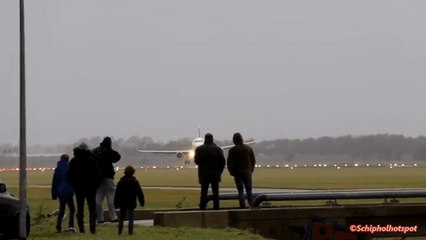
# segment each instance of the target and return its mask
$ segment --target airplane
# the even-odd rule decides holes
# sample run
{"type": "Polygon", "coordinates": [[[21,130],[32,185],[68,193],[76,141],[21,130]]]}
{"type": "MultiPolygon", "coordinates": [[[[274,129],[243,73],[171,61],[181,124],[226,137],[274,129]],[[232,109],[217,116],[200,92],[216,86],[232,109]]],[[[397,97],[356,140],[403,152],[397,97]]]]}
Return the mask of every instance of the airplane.
{"type": "MultiPolygon", "coordinates": [[[[137,151],[143,153],[164,154],[175,154],[177,159],[181,159],[185,157],[187,158],[184,161],[185,165],[188,165],[194,159],[195,151],[196,148],[204,144],[204,138],[201,137],[201,131],[199,126],[198,131],[198,137],[192,140],[191,149],[179,150],[153,150],[141,149],[137,149],[137,151]]],[[[219,146],[223,151],[231,148],[235,145],[227,145],[225,146],[219,146]]],[[[244,144],[254,144],[257,142],[255,141],[246,141],[248,142],[244,142],[244,144]]]]}

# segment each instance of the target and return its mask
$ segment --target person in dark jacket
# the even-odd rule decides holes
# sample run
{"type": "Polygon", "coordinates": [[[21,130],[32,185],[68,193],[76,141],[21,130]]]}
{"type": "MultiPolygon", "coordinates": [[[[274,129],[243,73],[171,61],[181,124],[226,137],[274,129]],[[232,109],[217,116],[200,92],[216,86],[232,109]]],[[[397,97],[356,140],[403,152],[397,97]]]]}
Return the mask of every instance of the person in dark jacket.
{"type": "Polygon", "coordinates": [[[135,170],[132,166],[127,166],[124,171],[124,175],[118,182],[115,194],[114,201],[114,206],[120,209],[118,229],[118,234],[121,235],[123,228],[123,223],[127,212],[128,222],[129,220],[128,227],[129,235],[133,235],[134,210],[136,207],[136,199],[139,199],[139,204],[143,207],[145,203],[144,195],[141,187],[138,181],[134,176],[135,170]]]}
{"type": "Polygon", "coordinates": [[[224,169],[225,164],[225,160],[223,150],[214,143],[212,134],[208,133],[205,136],[204,144],[196,148],[194,157],[194,161],[198,166],[198,174],[199,182],[201,185],[200,203],[199,206],[202,211],[206,209],[207,202],[206,200],[209,186],[210,184],[212,189],[213,195],[213,209],[219,209],[219,184],[221,180],[221,175],[224,169]]]}
{"type": "Polygon", "coordinates": [[[241,134],[237,132],[233,136],[233,141],[235,146],[230,149],[228,154],[227,163],[227,167],[231,176],[233,176],[238,191],[240,208],[245,208],[244,189],[245,187],[248,202],[251,207],[253,198],[252,189],[252,174],[254,170],[256,160],[252,148],[244,143],[243,138],[241,134]]]}
{"type": "Polygon", "coordinates": [[[104,223],[103,204],[104,199],[106,198],[109,211],[109,220],[112,222],[118,222],[117,214],[114,208],[114,198],[115,188],[114,177],[115,173],[113,163],[117,163],[121,158],[120,154],[116,151],[112,149],[112,143],[110,137],[105,137],[98,147],[92,150],[93,154],[100,168],[102,180],[100,186],[97,191],[96,197],[96,201],[97,223],[104,223]]]}
{"type": "Polygon", "coordinates": [[[57,166],[54,171],[52,182],[51,194],[53,200],[59,199],[59,207],[56,225],[56,232],[60,233],[62,229],[61,228],[62,220],[64,216],[66,206],[68,206],[69,214],[68,218],[69,218],[67,231],[71,232],[75,232],[74,227],[74,221],[75,209],[73,197],[74,191],[72,187],[68,177],[69,167],[69,157],[66,153],[60,156],[60,161],[57,162],[57,166]]]}
{"type": "Polygon", "coordinates": [[[74,158],[70,160],[69,178],[75,192],[77,205],[77,214],[76,214],[78,226],[81,233],[85,233],[84,224],[84,201],[87,201],[89,212],[89,227],[92,234],[96,233],[96,192],[101,180],[100,171],[96,161],[86,143],[82,143],[74,149],[74,158]]]}

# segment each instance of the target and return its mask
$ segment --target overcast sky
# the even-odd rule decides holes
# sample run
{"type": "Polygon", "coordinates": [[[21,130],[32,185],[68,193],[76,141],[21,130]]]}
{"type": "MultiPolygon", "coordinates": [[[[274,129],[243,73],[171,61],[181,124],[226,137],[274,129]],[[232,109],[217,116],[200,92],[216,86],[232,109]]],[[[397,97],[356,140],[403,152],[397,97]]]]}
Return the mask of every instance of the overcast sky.
{"type": "MultiPolygon", "coordinates": [[[[101,136],[128,137],[133,135],[150,136],[159,142],[196,136],[198,125],[204,132],[212,132],[216,139],[229,140],[235,131],[240,131],[244,137],[259,139],[295,138],[390,133],[416,137],[425,134],[426,116],[426,0],[361,0],[353,1],[331,0],[312,1],[296,0],[217,0],[211,1],[189,0],[32,0],[26,1],[27,101],[27,144],[71,143],[83,137],[101,136]]],[[[0,0],[0,143],[19,143],[19,0],[0,0]]]]}

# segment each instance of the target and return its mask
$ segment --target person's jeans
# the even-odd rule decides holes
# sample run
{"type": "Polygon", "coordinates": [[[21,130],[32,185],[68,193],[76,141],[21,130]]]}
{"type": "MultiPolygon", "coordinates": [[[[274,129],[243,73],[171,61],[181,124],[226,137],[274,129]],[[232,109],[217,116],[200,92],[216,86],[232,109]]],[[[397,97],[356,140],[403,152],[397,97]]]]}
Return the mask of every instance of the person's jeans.
{"type": "Polygon", "coordinates": [[[114,180],[109,178],[105,178],[101,183],[101,184],[97,191],[96,198],[96,204],[97,220],[98,222],[102,222],[104,221],[103,208],[103,201],[106,197],[109,211],[109,217],[110,221],[115,220],[117,219],[117,215],[114,206],[115,185],[114,180]]]}
{"type": "Polygon", "coordinates": [[[134,216],[134,209],[130,209],[120,208],[120,214],[118,228],[118,232],[119,236],[122,232],[124,223],[125,216],[126,218],[126,214],[127,212],[128,222],[128,227],[129,235],[131,235],[133,234],[134,216]]]}
{"type": "Polygon", "coordinates": [[[66,206],[68,206],[69,214],[68,228],[74,228],[74,222],[75,208],[74,204],[73,197],[69,197],[71,198],[59,198],[59,207],[57,219],[56,228],[57,231],[61,231],[61,226],[63,218],[65,214],[65,210],[66,206]]]}
{"type": "Polygon", "coordinates": [[[207,196],[209,185],[211,184],[213,196],[213,208],[217,210],[218,208],[219,210],[219,183],[217,182],[202,182],[201,185],[200,205],[200,209],[203,210],[207,209],[206,208],[207,202],[207,196]]]}
{"type": "Polygon", "coordinates": [[[238,192],[240,208],[245,208],[245,204],[244,187],[246,191],[246,194],[249,205],[250,207],[252,204],[253,197],[252,190],[252,180],[250,179],[241,178],[237,177],[234,177],[234,179],[238,192]]]}
{"type": "Polygon", "coordinates": [[[89,225],[90,231],[93,235],[94,234],[96,230],[96,199],[95,201],[96,195],[96,190],[85,190],[81,191],[75,191],[77,206],[77,214],[76,214],[78,226],[81,233],[85,233],[84,224],[84,201],[86,200],[88,205],[89,213],[89,225]]]}

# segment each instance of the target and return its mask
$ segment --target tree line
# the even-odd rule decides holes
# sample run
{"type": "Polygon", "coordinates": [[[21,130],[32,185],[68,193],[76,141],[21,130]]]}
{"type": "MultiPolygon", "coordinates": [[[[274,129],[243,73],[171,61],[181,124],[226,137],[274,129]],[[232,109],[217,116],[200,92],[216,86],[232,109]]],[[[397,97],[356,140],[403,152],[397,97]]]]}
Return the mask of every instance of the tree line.
{"type": "MultiPolygon", "coordinates": [[[[401,160],[407,160],[426,161],[426,136],[410,137],[405,137],[404,135],[388,134],[375,134],[377,135],[354,136],[326,137],[299,139],[288,139],[284,138],[280,139],[260,141],[253,146],[257,156],[266,158],[272,157],[289,162],[309,156],[323,157],[332,156],[336,158],[342,157],[353,161],[366,160],[394,161],[401,160]]],[[[186,149],[191,146],[192,138],[184,138],[167,142],[162,142],[156,141],[151,137],[145,137],[133,136],[126,139],[112,137],[113,143],[113,148],[118,150],[122,154],[129,157],[138,155],[137,149],[186,149]]],[[[59,144],[51,146],[37,145],[29,145],[26,152],[36,154],[51,153],[72,153],[72,149],[80,143],[85,142],[92,148],[97,147],[102,140],[102,137],[93,137],[89,138],[82,138],[75,142],[68,144],[59,144]]],[[[14,154],[19,154],[19,146],[11,144],[1,144],[0,149],[1,155],[14,154]]],[[[233,143],[229,140],[215,140],[216,144],[221,145],[228,145],[233,143]]]]}
{"type": "Polygon", "coordinates": [[[286,161],[293,161],[298,155],[323,156],[344,156],[353,161],[375,160],[384,161],[411,160],[422,161],[426,160],[426,136],[410,137],[406,137],[402,135],[386,134],[375,134],[377,135],[356,136],[324,137],[300,139],[280,139],[268,141],[263,141],[256,145],[257,150],[268,155],[282,155],[286,161]]]}

